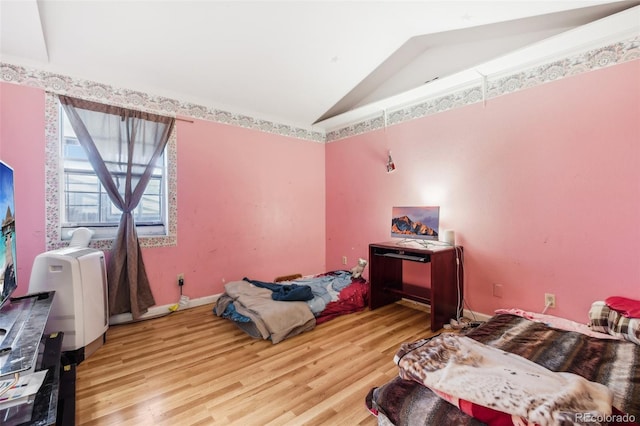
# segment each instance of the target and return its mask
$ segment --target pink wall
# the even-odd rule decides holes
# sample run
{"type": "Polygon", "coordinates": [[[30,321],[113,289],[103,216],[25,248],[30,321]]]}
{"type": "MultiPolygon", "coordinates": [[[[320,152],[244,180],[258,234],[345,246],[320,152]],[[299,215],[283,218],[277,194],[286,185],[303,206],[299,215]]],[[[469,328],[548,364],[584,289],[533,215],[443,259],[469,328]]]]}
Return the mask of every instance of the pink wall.
{"type": "Polygon", "coordinates": [[[594,71],[489,100],[484,108],[482,104],[464,107],[328,144],[326,151],[327,173],[327,269],[339,268],[341,255],[368,257],[368,243],[389,240],[390,208],[395,205],[441,205],[441,228],[454,228],[458,243],[465,247],[465,287],[467,308],[489,314],[499,307],[516,307],[540,312],[544,307],[544,292],[555,293],[558,307],[547,312],[585,322],[591,302],[614,294],[640,299],[640,129],[640,60],[594,71]],[[387,149],[391,150],[398,170],[387,175],[385,163],[387,149]],[[491,295],[494,282],[503,286],[502,298],[491,295]]]}
{"type": "MultiPolygon", "coordinates": [[[[184,293],[192,299],[222,293],[224,281],[241,279],[245,276],[262,280],[270,280],[279,275],[294,273],[310,274],[325,270],[325,216],[324,145],[226,125],[198,121],[194,123],[178,122],[178,244],[174,247],[142,249],[156,303],[162,305],[175,303],[180,295],[175,275],[185,273],[184,293]]],[[[16,195],[19,295],[27,292],[31,267],[35,256],[45,250],[44,163],[44,94],[42,90],[2,83],[0,87],[1,158],[12,166],[16,173],[16,195]]]]}
{"type": "MultiPolygon", "coordinates": [[[[224,282],[248,276],[266,280],[285,273],[308,273],[343,268],[341,257],[345,254],[351,267],[357,257],[367,257],[369,242],[388,240],[388,225],[392,205],[438,204],[442,207],[441,228],[455,228],[458,241],[465,249],[467,307],[486,314],[501,306],[541,311],[544,292],[556,293],[558,306],[551,313],[583,321],[591,301],[615,294],[640,298],[640,220],[640,60],[553,82],[475,105],[449,111],[325,145],[210,122],[178,123],[178,246],[143,249],[157,305],[174,303],[180,293],[175,283],[177,273],[185,273],[184,293],[193,298],[221,293],[224,282]],[[385,172],[386,150],[391,149],[398,168],[392,175],[385,172]],[[503,285],[503,298],[491,296],[494,282],[503,285]]],[[[44,249],[44,93],[39,89],[0,83],[0,157],[16,169],[19,295],[26,292],[33,258],[44,249]]]]}
{"type": "Polygon", "coordinates": [[[18,284],[17,294],[23,294],[27,292],[33,259],[45,249],[45,191],[44,179],[45,175],[44,136],[45,130],[44,95],[41,90],[32,88],[0,83],[0,158],[14,169],[16,228],[16,241],[17,247],[16,260],[18,284]]]}
{"type": "Polygon", "coordinates": [[[169,293],[169,301],[175,301],[177,295],[176,274],[185,273],[184,293],[192,298],[222,293],[224,282],[245,277],[269,281],[277,276],[295,273],[310,274],[325,270],[324,145],[211,122],[197,121],[192,124],[178,121],[178,247],[145,249],[145,262],[153,267],[148,267],[156,301],[160,304],[159,295],[169,293]]]}

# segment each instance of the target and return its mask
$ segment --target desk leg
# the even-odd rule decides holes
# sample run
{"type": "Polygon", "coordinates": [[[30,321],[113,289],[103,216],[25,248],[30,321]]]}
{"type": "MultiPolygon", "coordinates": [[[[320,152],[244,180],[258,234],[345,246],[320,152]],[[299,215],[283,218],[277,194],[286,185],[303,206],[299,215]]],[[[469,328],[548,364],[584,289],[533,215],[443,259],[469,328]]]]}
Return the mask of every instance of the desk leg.
{"type": "Polygon", "coordinates": [[[369,308],[372,310],[377,308],[394,302],[401,299],[401,297],[386,291],[384,287],[402,289],[402,260],[373,254],[370,250],[370,262],[369,267],[370,275],[369,279],[370,285],[369,308]]]}
{"type": "Polygon", "coordinates": [[[457,282],[456,266],[456,251],[436,252],[431,257],[431,330],[435,332],[443,327],[443,325],[449,323],[450,319],[458,317],[457,308],[458,302],[462,303],[463,297],[463,281],[462,266],[459,273],[460,283],[457,282]]]}

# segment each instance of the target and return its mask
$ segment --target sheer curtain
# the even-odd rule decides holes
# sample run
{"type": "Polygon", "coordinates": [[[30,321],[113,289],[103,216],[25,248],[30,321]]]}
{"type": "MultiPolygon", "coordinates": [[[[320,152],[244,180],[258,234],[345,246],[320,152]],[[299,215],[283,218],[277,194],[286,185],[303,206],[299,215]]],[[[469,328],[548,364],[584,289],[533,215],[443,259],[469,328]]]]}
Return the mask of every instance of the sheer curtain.
{"type": "Polygon", "coordinates": [[[132,212],[138,204],[150,179],[156,160],[163,152],[175,122],[174,118],[137,111],[64,96],[60,96],[60,101],[68,117],[81,145],[84,149],[98,177],[113,203],[122,213],[117,235],[111,250],[108,265],[109,303],[110,315],[130,312],[136,320],[155,304],[144,265],[132,212]]]}

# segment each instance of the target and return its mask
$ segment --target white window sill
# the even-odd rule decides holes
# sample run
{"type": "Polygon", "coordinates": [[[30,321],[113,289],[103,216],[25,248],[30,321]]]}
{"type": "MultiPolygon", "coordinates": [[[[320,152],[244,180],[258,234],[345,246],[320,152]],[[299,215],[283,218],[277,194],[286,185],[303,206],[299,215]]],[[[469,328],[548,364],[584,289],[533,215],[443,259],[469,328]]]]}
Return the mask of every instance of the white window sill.
{"type": "MultiPolygon", "coordinates": [[[[137,234],[139,238],[152,237],[167,237],[166,227],[163,225],[156,225],[154,226],[137,226],[136,228],[137,234]]],[[[116,237],[118,227],[99,227],[83,226],[94,231],[91,241],[112,240],[116,237]]],[[[71,240],[71,233],[81,226],[75,226],[71,227],[62,227],[60,230],[61,241],[65,242],[71,240]]]]}

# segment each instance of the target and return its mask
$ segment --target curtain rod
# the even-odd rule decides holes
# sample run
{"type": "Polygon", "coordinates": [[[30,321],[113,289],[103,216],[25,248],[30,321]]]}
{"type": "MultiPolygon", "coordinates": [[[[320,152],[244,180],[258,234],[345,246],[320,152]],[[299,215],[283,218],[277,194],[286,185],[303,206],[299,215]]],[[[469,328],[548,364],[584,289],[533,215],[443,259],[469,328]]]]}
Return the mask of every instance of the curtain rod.
{"type": "Polygon", "coordinates": [[[194,121],[192,120],[181,118],[176,117],[175,119],[178,121],[182,121],[190,123],[194,123],[194,121]]]}

